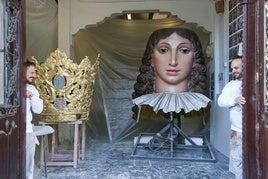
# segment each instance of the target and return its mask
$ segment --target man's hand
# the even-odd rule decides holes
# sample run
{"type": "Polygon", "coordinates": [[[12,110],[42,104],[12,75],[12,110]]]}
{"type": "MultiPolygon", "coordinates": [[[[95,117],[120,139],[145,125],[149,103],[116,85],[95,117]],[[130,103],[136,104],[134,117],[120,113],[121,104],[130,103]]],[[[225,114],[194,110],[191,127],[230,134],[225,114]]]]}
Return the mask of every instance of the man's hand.
{"type": "Polygon", "coordinates": [[[246,102],[245,98],[242,96],[238,97],[235,98],[235,103],[240,105],[241,106],[245,104],[246,102]]]}
{"type": "Polygon", "coordinates": [[[26,93],[26,98],[30,98],[34,95],[33,94],[32,92],[27,90],[26,93]]]}

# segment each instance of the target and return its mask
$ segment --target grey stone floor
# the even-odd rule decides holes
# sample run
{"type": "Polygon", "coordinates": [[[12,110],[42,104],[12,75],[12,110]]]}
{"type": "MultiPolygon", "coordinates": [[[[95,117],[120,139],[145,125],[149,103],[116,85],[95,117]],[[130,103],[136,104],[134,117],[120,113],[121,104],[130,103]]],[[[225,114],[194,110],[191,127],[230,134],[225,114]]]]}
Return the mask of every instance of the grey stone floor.
{"type": "MultiPolygon", "coordinates": [[[[230,179],[234,178],[234,175],[228,171],[228,158],[215,150],[213,150],[217,162],[199,162],[176,160],[154,159],[133,159],[131,156],[134,148],[133,141],[126,141],[114,143],[108,143],[95,140],[92,140],[86,143],[88,143],[85,160],[80,160],[76,169],[71,167],[48,167],[48,173],[47,178],[50,179],[230,179]]],[[[44,175],[44,170],[36,167],[35,170],[35,179],[47,179],[44,175]]]]}

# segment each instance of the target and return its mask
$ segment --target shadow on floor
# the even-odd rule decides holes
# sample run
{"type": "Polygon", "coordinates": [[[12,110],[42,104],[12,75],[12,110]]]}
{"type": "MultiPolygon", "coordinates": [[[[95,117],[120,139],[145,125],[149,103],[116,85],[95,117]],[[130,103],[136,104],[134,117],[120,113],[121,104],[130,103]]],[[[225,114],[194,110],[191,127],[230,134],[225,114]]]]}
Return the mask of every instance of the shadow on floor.
{"type": "MultiPolygon", "coordinates": [[[[235,178],[233,174],[228,171],[228,158],[217,151],[213,149],[216,160],[216,162],[199,162],[175,160],[151,159],[133,159],[131,155],[134,148],[133,141],[125,141],[112,144],[99,141],[92,140],[88,142],[85,160],[80,160],[76,169],[71,167],[48,167],[48,179],[231,179],[235,178]]],[[[45,179],[44,170],[36,167],[35,170],[35,179],[45,179]]]]}

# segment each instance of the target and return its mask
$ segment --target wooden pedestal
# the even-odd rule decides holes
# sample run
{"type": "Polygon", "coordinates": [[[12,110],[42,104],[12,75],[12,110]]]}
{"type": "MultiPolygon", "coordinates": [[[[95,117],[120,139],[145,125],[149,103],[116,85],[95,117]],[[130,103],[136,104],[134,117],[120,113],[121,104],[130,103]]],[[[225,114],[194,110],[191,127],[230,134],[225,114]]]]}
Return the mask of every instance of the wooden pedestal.
{"type": "Polygon", "coordinates": [[[43,167],[44,165],[49,166],[73,166],[73,168],[77,168],[77,164],[78,160],[82,159],[82,161],[85,157],[85,139],[86,121],[84,120],[77,120],[79,121],[62,123],[44,122],[39,122],[40,125],[47,125],[52,126],[55,132],[52,135],[51,144],[49,145],[47,136],[44,136],[44,140],[41,141],[41,146],[40,163],[40,167],[43,167]],[[71,150],[60,150],[58,147],[57,139],[58,135],[58,125],[60,124],[66,124],[70,125],[75,128],[74,129],[74,139],[73,146],[71,150]],[[81,134],[81,139],[80,137],[81,134]],[[50,145],[50,150],[49,148],[50,145]],[[45,149],[43,148],[46,147],[45,149]]]}

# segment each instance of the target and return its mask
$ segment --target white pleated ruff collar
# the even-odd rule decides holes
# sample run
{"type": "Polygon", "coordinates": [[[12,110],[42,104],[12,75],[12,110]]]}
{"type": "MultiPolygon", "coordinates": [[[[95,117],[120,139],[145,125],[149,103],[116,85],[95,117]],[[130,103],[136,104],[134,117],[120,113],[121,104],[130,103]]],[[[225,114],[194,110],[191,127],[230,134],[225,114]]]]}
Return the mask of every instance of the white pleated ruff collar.
{"type": "Polygon", "coordinates": [[[202,108],[206,107],[210,101],[211,100],[204,95],[200,93],[189,92],[177,93],[162,92],[160,93],[154,93],[143,95],[134,99],[133,98],[133,103],[139,106],[146,105],[147,105],[151,106],[156,113],[160,110],[163,110],[164,113],[173,112],[180,113],[182,109],[183,109],[185,113],[187,113],[193,111],[193,110],[198,111],[202,108]]]}

